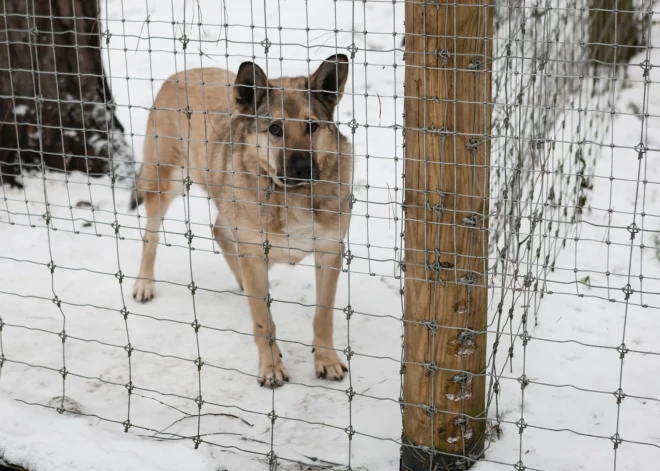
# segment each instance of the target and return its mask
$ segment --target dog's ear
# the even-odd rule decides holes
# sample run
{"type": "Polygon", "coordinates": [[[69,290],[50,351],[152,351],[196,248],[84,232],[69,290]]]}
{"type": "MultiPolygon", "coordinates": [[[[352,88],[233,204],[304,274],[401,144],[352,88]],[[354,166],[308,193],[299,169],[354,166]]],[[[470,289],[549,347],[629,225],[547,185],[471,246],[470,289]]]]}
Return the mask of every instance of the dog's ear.
{"type": "Polygon", "coordinates": [[[336,106],[342,96],[348,76],[349,67],[348,62],[348,57],[342,53],[328,57],[310,78],[310,87],[313,94],[332,109],[336,106]]]}
{"type": "Polygon", "coordinates": [[[267,77],[261,68],[256,64],[252,62],[244,62],[239,67],[233,89],[233,93],[236,104],[239,109],[246,114],[254,114],[256,109],[258,108],[266,94],[268,83],[267,77]]]}

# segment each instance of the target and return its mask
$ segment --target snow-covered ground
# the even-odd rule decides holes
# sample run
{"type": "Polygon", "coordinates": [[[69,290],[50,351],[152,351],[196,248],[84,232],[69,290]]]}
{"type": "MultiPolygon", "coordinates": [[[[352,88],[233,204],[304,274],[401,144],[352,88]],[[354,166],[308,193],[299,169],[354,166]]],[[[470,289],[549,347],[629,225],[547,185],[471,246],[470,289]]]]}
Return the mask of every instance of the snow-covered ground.
{"type": "MultiPolygon", "coordinates": [[[[157,258],[158,295],[149,305],[136,304],[131,297],[132,282],[139,269],[143,220],[128,212],[128,190],[111,191],[107,180],[89,180],[79,175],[27,179],[25,190],[4,188],[0,209],[0,315],[5,325],[0,335],[6,360],[0,379],[0,457],[33,470],[267,470],[271,447],[282,470],[362,468],[371,471],[398,470],[401,413],[399,407],[402,316],[394,248],[399,245],[400,213],[392,188],[401,187],[402,135],[387,126],[402,123],[403,97],[403,61],[398,32],[403,32],[403,2],[294,1],[254,2],[186,1],[135,2],[107,0],[102,13],[111,35],[106,60],[119,115],[139,161],[148,109],[163,79],[188,66],[224,67],[233,70],[254,55],[263,66],[265,37],[271,42],[268,65],[271,76],[308,73],[307,57],[317,61],[357,43],[356,66],[338,111],[338,120],[373,124],[355,131],[357,203],[351,225],[352,275],[340,277],[336,308],[353,307],[349,333],[344,315],[336,315],[336,347],[353,349],[350,380],[331,384],[314,377],[310,344],[314,300],[313,269],[308,262],[296,267],[276,266],[270,275],[274,317],[292,383],[275,391],[256,386],[256,356],[247,306],[208,228],[214,211],[205,198],[193,198],[191,208],[195,252],[188,251],[183,201],[175,202],[165,222],[166,238],[157,258]],[[202,329],[194,332],[190,265],[198,288],[193,307],[202,329]],[[53,230],[44,229],[44,184],[48,196],[53,230]],[[66,395],[65,408],[79,410],[84,415],[56,414],[66,395]],[[190,437],[199,435],[204,441],[196,451],[190,437]],[[351,386],[357,394],[349,405],[346,390],[351,386]],[[91,202],[96,210],[75,206],[79,201],[91,202]],[[204,362],[200,375],[194,361],[200,355],[204,362]],[[204,398],[200,419],[195,398],[204,398]],[[345,430],[351,425],[356,432],[351,442],[345,430]],[[120,239],[112,227],[116,210],[120,239]],[[183,33],[190,39],[184,53],[183,33]],[[56,335],[66,329],[66,342],[56,335]],[[278,415],[272,427],[270,413],[278,415]]],[[[660,141],[654,132],[660,101],[654,82],[644,87],[641,67],[630,71],[634,83],[617,89],[609,136],[598,140],[616,145],[598,150],[591,193],[582,218],[556,263],[534,327],[530,318],[530,340],[524,351],[518,338],[511,368],[503,371],[499,401],[502,435],[488,449],[486,460],[474,468],[480,471],[509,469],[520,460],[530,470],[650,470],[660,459],[660,294],[660,266],[652,240],[660,228],[660,141]],[[631,248],[628,227],[634,221],[639,229],[631,248]],[[523,396],[517,379],[524,373],[530,382],[523,396]],[[641,141],[649,148],[640,161],[635,148],[641,141]],[[626,307],[623,289],[629,282],[633,292],[626,307]],[[617,347],[624,342],[628,351],[622,364],[617,347]],[[611,438],[617,433],[623,441],[615,452],[611,438]],[[521,436],[515,423],[522,417],[527,425],[521,436]],[[614,394],[620,387],[625,395],[619,406],[614,394]]],[[[503,336],[499,365],[511,340],[503,336]]],[[[650,63],[660,63],[660,55],[651,50],[650,63]]],[[[517,309],[514,330],[521,323],[517,309]]]]}

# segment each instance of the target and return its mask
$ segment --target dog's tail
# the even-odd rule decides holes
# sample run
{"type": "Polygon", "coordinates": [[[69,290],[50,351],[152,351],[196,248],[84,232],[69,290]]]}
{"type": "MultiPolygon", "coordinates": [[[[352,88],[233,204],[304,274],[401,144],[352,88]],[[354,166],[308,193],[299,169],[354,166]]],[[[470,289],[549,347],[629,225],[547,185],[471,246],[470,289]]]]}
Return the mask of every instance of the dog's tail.
{"type": "Polygon", "coordinates": [[[130,208],[131,212],[137,209],[143,202],[143,196],[142,192],[136,189],[135,189],[131,199],[130,208]]]}

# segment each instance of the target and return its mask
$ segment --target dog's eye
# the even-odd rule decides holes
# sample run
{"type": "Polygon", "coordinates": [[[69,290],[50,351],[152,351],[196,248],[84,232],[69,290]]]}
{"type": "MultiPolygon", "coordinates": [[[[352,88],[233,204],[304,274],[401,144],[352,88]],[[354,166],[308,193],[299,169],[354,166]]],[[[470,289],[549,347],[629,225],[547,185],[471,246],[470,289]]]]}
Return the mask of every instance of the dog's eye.
{"type": "Polygon", "coordinates": [[[318,124],[316,123],[311,123],[310,128],[311,133],[314,133],[318,128],[318,124]]]}
{"type": "Polygon", "coordinates": [[[282,129],[279,125],[275,124],[272,124],[269,128],[270,135],[271,134],[275,136],[281,136],[282,134],[282,129]]]}

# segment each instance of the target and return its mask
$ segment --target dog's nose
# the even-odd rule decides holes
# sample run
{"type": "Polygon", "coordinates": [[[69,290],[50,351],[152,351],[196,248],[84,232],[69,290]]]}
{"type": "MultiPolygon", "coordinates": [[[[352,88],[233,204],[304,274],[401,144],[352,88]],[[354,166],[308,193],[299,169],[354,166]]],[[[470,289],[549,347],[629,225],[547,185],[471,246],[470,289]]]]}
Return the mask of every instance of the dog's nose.
{"type": "Polygon", "coordinates": [[[296,153],[291,156],[287,170],[287,177],[293,180],[291,183],[296,185],[308,182],[314,179],[316,173],[314,167],[314,163],[309,153],[296,153]]]}

